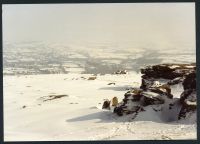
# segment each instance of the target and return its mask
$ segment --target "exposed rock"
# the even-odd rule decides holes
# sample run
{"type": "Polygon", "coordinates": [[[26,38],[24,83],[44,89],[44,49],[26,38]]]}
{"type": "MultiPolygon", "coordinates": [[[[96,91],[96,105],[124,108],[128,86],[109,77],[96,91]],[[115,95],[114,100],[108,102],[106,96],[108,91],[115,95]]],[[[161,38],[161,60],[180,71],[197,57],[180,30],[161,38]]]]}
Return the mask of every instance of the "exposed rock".
{"type": "Polygon", "coordinates": [[[124,98],[122,102],[115,107],[114,112],[115,113],[120,116],[128,114],[134,114],[136,117],[139,111],[145,110],[142,108],[150,105],[161,106],[161,109],[159,110],[152,108],[154,111],[159,112],[166,117],[169,121],[179,119],[186,118],[189,113],[194,113],[197,109],[196,86],[196,68],[195,64],[163,64],[159,65],[149,66],[148,67],[141,69],[142,77],[142,81],[140,89],[136,89],[130,90],[124,94],[124,98]],[[174,98],[171,92],[171,88],[170,86],[179,84],[182,83],[184,90],[180,96],[180,98],[174,98]],[[169,112],[177,116],[169,116],[169,112]]]}
{"type": "Polygon", "coordinates": [[[115,74],[127,74],[127,70],[119,70],[116,72],[113,73],[115,74]]]}
{"type": "Polygon", "coordinates": [[[189,90],[185,90],[181,95],[180,102],[182,105],[182,107],[179,114],[179,119],[186,118],[187,113],[193,111],[195,111],[197,108],[197,103],[196,90],[188,89],[189,90]]]}
{"type": "Polygon", "coordinates": [[[51,100],[58,99],[64,97],[68,97],[68,95],[48,95],[50,96],[45,96],[38,98],[44,101],[42,102],[50,101],[51,100]]]}
{"type": "Polygon", "coordinates": [[[163,78],[172,80],[173,79],[178,77],[182,77],[187,74],[192,72],[195,71],[195,64],[163,64],[159,65],[149,66],[148,67],[141,69],[141,73],[145,75],[147,76],[145,77],[158,78],[163,78]]]}
{"type": "Polygon", "coordinates": [[[22,107],[23,109],[27,107],[28,106],[23,105],[25,106],[22,107]]]}
{"type": "Polygon", "coordinates": [[[115,107],[114,109],[114,113],[115,113],[119,116],[123,116],[123,113],[124,111],[122,106],[118,107],[115,107]]]}
{"type": "Polygon", "coordinates": [[[96,78],[96,76],[91,76],[93,77],[89,77],[88,80],[95,80],[96,78]]]}
{"type": "Polygon", "coordinates": [[[186,99],[195,91],[191,89],[187,89],[189,90],[184,90],[180,97],[180,103],[183,104],[185,100],[186,99]]]}
{"type": "Polygon", "coordinates": [[[154,80],[150,78],[149,79],[145,79],[145,75],[143,76],[142,77],[142,82],[140,88],[145,90],[152,86],[154,84],[154,80]]]}
{"type": "Polygon", "coordinates": [[[102,108],[103,109],[110,109],[110,102],[107,98],[103,103],[102,108]]]}
{"type": "Polygon", "coordinates": [[[128,92],[124,94],[125,97],[124,102],[126,100],[139,101],[142,96],[141,94],[142,90],[138,89],[133,89],[135,90],[129,91],[128,92]]]}
{"type": "Polygon", "coordinates": [[[168,136],[164,135],[163,135],[160,137],[164,140],[171,140],[173,139],[168,136]]]}
{"type": "Polygon", "coordinates": [[[117,106],[118,102],[118,98],[117,97],[113,97],[111,101],[111,106],[117,106]]]}
{"type": "Polygon", "coordinates": [[[153,105],[163,104],[165,102],[165,98],[166,99],[172,98],[170,96],[170,91],[166,90],[167,89],[166,86],[164,86],[160,85],[162,86],[152,87],[147,90],[149,91],[146,91],[142,89],[134,89],[124,94],[123,104],[117,106],[117,107],[114,112],[118,114],[119,115],[121,115],[121,113],[128,114],[132,113],[137,112],[137,108],[142,106],[153,105]]]}
{"type": "Polygon", "coordinates": [[[115,85],[115,83],[108,83],[108,85],[115,85]]]}
{"type": "Polygon", "coordinates": [[[130,110],[130,108],[128,108],[128,106],[123,105],[119,107],[115,107],[114,109],[114,113],[115,113],[119,116],[121,116],[125,114],[139,113],[137,112],[141,111],[145,111],[142,107],[138,105],[136,106],[132,106],[130,110]]]}

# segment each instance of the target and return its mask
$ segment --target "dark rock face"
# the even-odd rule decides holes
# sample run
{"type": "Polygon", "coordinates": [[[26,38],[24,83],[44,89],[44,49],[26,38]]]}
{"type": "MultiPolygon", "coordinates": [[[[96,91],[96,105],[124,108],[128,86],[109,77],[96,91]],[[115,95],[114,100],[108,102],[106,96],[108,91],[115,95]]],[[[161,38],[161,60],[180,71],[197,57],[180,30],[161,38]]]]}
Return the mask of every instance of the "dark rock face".
{"type": "Polygon", "coordinates": [[[196,68],[195,64],[163,64],[159,65],[149,66],[148,67],[141,69],[142,77],[142,82],[140,88],[131,90],[124,94],[124,98],[122,103],[116,107],[113,112],[120,116],[127,114],[138,113],[143,110],[146,106],[151,105],[162,105],[165,109],[165,113],[170,113],[170,110],[173,110],[174,107],[180,107],[178,113],[177,111],[176,116],[178,119],[187,118],[187,113],[196,111],[197,104],[196,93],[196,68]],[[183,85],[184,90],[180,96],[180,98],[173,98],[173,94],[171,92],[171,86],[176,84],[183,85]],[[176,103],[174,105],[173,103],[176,99],[176,103]],[[169,112],[166,112],[168,106],[169,112]]]}
{"type": "Polygon", "coordinates": [[[115,85],[115,83],[109,83],[106,85],[115,85]]]}
{"type": "Polygon", "coordinates": [[[163,78],[172,80],[173,79],[178,77],[182,77],[189,73],[194,72],[196,68],[195,64],[163,64],[159,65],[149,66],[147,68],[141,69],[141,73],[145,75],[150,78],[150,77],[155,78],[163,78]]]}
{"type": "Polygon", "coordinates": [[[96,76],[91,76],[93,77],[89,77],[88,80],[95,80],[96,78],[96,76]]]}
{"type": "Polygon", "coordinates": [[[105,100],[103,104],[102,109],[110,109],[110,101],[109,100],[105,100]]]}
{"type": "Polygon", "coordinates": [[[183,82],[182,85],[183,83],[184,90],[189,89],[196,89],[196,72],[193,72],[187,75],[186,76],[186,77],[183,82]]]}
{"type": "Polygon", "coordinates": [[[123,116],[123,111],[124,113],[122,106],[118,107],[115,107],[114,109],[114,113],[115,113],[119,116],[123,116]]]}

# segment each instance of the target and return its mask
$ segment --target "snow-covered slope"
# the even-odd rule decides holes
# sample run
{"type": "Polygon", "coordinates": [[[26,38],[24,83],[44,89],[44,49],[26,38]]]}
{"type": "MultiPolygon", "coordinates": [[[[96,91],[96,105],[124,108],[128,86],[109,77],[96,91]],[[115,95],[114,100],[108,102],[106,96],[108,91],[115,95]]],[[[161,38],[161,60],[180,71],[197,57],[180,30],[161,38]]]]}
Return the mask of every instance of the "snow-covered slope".
{"type": "Polygon", "coordinates": [[[110,111],[101,109],[104,99],[110,99],[116,96],[120,101],[124,98],[124,93],[131,87],[139,87],[141,84],[141,74],[133,73],[122,75],[97,75],[95,80],[88,80],[89,77],[94,77],[93,75],[87,74],[66,74],[44,75],[11,76],[4,76],[4,137],[5,141],[36,141],[38,140],[43,141],[50,140],[54,141],[65,140],[120,140],[156,139],[196,139],[196,124],[187,124],[175,122],[165,123],[156,116],[150,105],[145,110],[148,115],[140,113],[136,119],[132,120],[131,115],[120,117],[110,111]],[[107,85],[111,82],[116,84],[114,85],[107,85]]]}

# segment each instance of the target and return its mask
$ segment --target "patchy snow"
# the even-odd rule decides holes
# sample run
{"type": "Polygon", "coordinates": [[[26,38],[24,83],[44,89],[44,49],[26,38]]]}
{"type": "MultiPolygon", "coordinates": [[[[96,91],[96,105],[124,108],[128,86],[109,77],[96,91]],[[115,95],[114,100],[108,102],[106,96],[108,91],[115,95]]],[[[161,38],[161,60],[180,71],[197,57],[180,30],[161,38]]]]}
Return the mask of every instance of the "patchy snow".
{"type": "Polygon", "coordinates": [[[171,94],[173,95],[173,98],[180,98],[181,93],[184,91],[182,83],[178,83],[180,84],[172,85],[170,86],[171,90],[171,94]]]}
{"type": "Polygon", "coordinates": [[[185,103],[188,105],[192,105],[196,106],[197,105],[196,101],[194,102],[186,100],[185,99],[185,103]]]}
{"type": "Polygon", "coordinates": [[[169,67],[172,69],[179,68],[181,66],[177,65],[173,65],[169,67]]]}
{"type": "Polygon", "coordinates": [[[196,66],[184,66],[187,68],[194,68],[196,66]]]}
{"type": "Polygon", "coordinates": [[[131,73],[124,75],[97,75],[97,79],[93,80],[86,80],[93,75],[87,74],[67,74],[45,75],[12,76],[3,76],[4,92],[4,141],[45,141],[80,140],[143,140],[166,139],[196,139],[196,124],[191,123],[185,124],[187,122],[177,123],[175,122],[171,123],[162,121],[159,116],[151,107],[146,107],[144,112],[139,113],[137,117],[133,120],[131,115],[120,117],[107,110],[102,110],[101,107],[104,99],[110,99],[116,96],[120,101],[124,98],[124,94],[127,90],[127,88],[140,86],[141,80],[141,74],[131,73]],[[43,101],[41,97],[45,98],[53,96],[51,95],[57,96],[64,95],[64,97],[43,101]],[[114,81],[115,85],[109,85],[107,84],[114,81]]]}

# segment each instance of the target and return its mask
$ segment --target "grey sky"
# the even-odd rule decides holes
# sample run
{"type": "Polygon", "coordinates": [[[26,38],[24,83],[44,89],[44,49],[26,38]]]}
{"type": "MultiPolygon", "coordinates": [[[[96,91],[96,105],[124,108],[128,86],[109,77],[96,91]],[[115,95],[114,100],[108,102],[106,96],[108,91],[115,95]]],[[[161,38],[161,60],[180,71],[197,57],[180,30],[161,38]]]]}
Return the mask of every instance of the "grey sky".
{"type": "Polygon", "coordinates": [[[3,5],[3,40],[8,42],[31,41],[42,41],[51,43],[58,42],[56,43],[85,42],[105,42],[118,43],[133,42],[139,44],[145,43],[146,44],[155,44],[156,46],[165,47],[166,45],[173,46],[189,45],[191,47],[195,47],[195,3],[149,3],[143,4],[133,3],[131,4],[55,4],[7,5],[3,5]]]}

